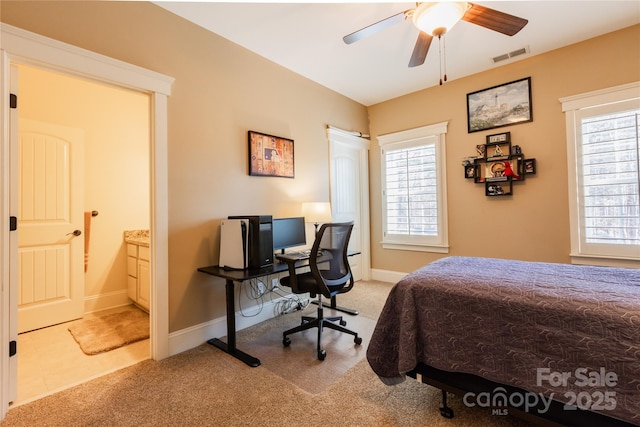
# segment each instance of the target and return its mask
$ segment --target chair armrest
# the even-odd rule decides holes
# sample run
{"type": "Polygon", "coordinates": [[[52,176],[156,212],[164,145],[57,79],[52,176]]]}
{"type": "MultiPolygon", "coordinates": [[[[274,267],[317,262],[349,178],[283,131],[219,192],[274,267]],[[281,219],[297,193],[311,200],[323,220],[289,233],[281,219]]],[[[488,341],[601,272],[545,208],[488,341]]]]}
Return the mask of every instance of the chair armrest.
{"type": "Polygon", "coordinates": [[[297,260],[293,259],[280,259],[280,261],[284,262],[287,264],[289,276],[288,284],[292,289],[294,292],[298,290],[297,281],[296,268],[295,263],[296,265],[297,260]]]}

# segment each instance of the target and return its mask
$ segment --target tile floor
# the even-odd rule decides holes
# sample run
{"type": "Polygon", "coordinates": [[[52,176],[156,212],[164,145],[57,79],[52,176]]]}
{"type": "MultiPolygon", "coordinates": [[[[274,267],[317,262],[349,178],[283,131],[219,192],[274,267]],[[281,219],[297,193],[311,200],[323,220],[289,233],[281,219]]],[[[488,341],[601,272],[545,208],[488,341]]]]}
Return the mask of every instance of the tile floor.
{"type": "Polygon", "coordinates": [[[41,398],[45,396],[142,361],[149,358],[149,340],[144,340],[107,352],[89,356],[84,354],[68,330],[69,322],[18,335],[18,384],[17,399],[11,406],[17,406],[41,398]]]}

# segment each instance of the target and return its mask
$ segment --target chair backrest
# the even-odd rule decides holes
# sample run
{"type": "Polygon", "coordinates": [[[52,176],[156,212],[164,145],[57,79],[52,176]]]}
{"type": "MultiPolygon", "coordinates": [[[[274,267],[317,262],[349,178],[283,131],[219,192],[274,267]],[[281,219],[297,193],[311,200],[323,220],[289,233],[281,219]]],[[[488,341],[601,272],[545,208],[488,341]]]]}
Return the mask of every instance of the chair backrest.
{"type": "Polygon", "coordinates": [[[311,272],[321,291],[324,296],[329,298],[338,293],[342,293],[347,291],[353,286],[354,282],[348,261],[347,250],[353,226],[353,222],[346,222],[344,223],[326,223],[321,226],[315,238],[311,253],[309,262],[311,272]]]}

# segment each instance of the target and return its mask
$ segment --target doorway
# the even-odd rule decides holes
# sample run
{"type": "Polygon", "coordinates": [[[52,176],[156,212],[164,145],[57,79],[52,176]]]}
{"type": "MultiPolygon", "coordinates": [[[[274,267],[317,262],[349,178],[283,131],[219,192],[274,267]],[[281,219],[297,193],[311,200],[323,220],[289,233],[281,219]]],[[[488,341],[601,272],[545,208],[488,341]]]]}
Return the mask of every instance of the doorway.
{"type": "MultiPolygon", "coordinates": [[[[75,343],[67,334],[68,322],[99,311],[131,304],[127,294],[127,254],[123,236],[125,230],[150,230],[149,194],[150,98],[147,94],[19,63],[12,70],[18,74],[19,176],[18,215],[19,257],[18,336],[18,403],[96,376],[117,366],[107,355],[100,355],[100,364],[76,350],[75,343]],[[51,354],[29,343],[41,341],[44,347],[57,343],[56,364],[50,365],[51,354]],[[39,369],[48,363],[51,369],[39,369]]],[[[137,344],[134,361],[145,353],[137,344]]],[[[129,356],[120,356],[124,366],[128,366],[129,356]]],[[[149,354],[147,341],[146,359],[149,354]]]]}
{"type": "Polygon", "coordinates": [[[14,174],[17,158],[15,145],[18,125],[15,96],[10,96],[18,85],[11,75],[6,75],[10,65],[20,63],[42,66],[52,70],[65,70],[65,73],[148,93],[150,97],[151,111],[150,184],[151,202],[150,240],[154,243],[150,255],[151,306],[150,317],[150,355],[155,361],[169,357],[168,290],[168,235],[167,106],[173,78],[82,49],[2,23],[0,27],[0,99],[9,100],[7,109],[1,109],[0,132],[2,157],[0,171],[4,185],[0,189],[0,233],[3,243],[0,247],[0,273],[2,277],[2,294],[0,312],[0,419],[4,417],[15,394],[17,370],[17,358],[14,354],[17,337],[17,237],[14,231],[14,220],[17,216],[17,180],[14,174]]]}
{"type": "Polygon", "coordinates": [[[330,184],[332,215],[334,221],[353,221],[354,225],[349,245],[349,249],[360,252],[360,255],[353,256],[350,260],[351,269],[356,280],[370,280],[370,274],[369,213],[368,162],[369,140],[345,131],[332,127],[328,127],[328,135],[330,146],[330,184]]]}

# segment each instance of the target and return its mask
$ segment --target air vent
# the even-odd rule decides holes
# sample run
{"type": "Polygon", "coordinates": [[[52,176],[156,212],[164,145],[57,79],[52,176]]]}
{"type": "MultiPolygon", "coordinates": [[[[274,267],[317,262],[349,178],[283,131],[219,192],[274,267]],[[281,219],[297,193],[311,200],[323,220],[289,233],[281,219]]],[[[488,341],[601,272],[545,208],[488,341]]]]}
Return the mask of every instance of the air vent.
{"type": "Polygon", "coordinates": [[[521,55],[528,53],[528,49],[526,48],[522,48],[517,50],[516,50],[509,53],[509,57],[513,57],[521,55]]]}
{"type": "Polygon", "coordinates": [[[529,53],[529,48],[528,46],[494,57],[491,59],[493,63],[497,63],[511,58],[529,53]]]}
{"type": "Polygon", "coordinates": [[[509,54],[505,54],[492,58],[492,61],[495,63],[509,59],[509,54]]]}

